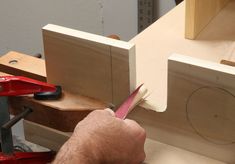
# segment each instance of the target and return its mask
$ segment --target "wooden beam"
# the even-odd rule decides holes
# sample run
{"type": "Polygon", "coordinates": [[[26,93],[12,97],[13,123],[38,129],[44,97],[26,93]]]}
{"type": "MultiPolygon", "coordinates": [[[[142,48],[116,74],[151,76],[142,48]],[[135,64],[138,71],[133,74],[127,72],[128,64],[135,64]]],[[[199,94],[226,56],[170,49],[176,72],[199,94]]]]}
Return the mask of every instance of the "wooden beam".
{"type": "Polygon", "coordinates": [[[53,101],[50,100],[46,101],[38,101],[29,96],[10,97],[9,102],[11,110],[11,114],[16,115],[23,111],[25,109],[22,107],[30,107],[34,111],[24,119],[32,121],[64,132],[71,132],[77,124],[80,121],[89,114],[92,110],[102,110],[108,107],[107,104],[92,98],[90,98],[80,95],[75,95],[65,91],[63,91],[63,95],[61,99],[53,101]]]}
{"type": "Polygon", "coordinates": [[[185,37],[188,39],[195,39],[196,37],[207,25],[220,11],[229,1],[230,0],[186,0],[186,7],[185,26],[185,37]]]}
{"type": "Polygon", "coordinates": [[[129,43],[79,31],[59,26],[49,24],[43,28],[44,51],[45,51],[46,64],[47,78],[48,82],[60,85],[66,90],[71,92],[85,95],[102,100],[106,102],[117,104],[121,103],[135,87],[135,48],[134,44],[129,43]]]}
{"type": "MultiPolygon", "coordinates": [[[[163,114],[173,123],[175,127],[180,129],[183,131],[188,131],[188,134],[194,134],[195,141],[205,142],[205,149],[195,146],[190,148],[195,152],[229,163],[235,163],[235,157],[232,155],[235,150],[235,112],[234,108],[235,104],[235,83],[233,82],[235,79],[235,68],[204,60],[202,60],[186,56],[174,54],[170,57],[168,61],[168,108],[166,113],[163,114]]],[[[180,147],[188,149],[186,144],[181,143],[180,147]]],[[[179,145],[176,142],[175,145],[179,145]]]]}
{"type": "Polygon", "coordinates": [[[0,70],[3,72],[14,75],[22,76],[22,75],[38,80],[42,81],[46,81],[46,71],[44,61],[43,59],[40,59],[27,55],[17,52],[12,51],[0,57],[0,70]]]}

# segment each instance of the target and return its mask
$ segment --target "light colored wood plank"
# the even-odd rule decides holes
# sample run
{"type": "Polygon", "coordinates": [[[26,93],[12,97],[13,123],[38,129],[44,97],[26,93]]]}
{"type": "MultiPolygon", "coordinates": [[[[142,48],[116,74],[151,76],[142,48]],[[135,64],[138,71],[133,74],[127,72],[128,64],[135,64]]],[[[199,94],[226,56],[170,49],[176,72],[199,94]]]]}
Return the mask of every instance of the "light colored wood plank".
{"type": "Polygon", "coordinates": [[[134,61],[130,62],[129,59],[134,60],[134,46],[133,44],[83,32],[54,25],[48,25],[43,28],[44,48],[45,52],[47,76],[48,82],[61,85],[66,90],[71,92],[83,94],[92,97],[108,102],[118,104],[129,95],[131,89],[135,88],[135,71],[131,72],[134,68],[130,64],[136,62],[134,61]]]}
{"type": "Polygon", "coordinates": [[[185,37],[189,39],[195,39],[196,37],[205,27],[220,11],[229,1],[230,0],[186,0],[186,7],[185,26],[185,37]]]}
{"type": "Polygon", "coordinates": [[[39,59],[31,56],[16,52],[12,51],[5,55],[0,57],[0,70],[3,72],[11,74],[21,76],[19,75],[24,75],[24,76],[33,78],[34,79],[42,81],[46,81],[46,71],[44,61],[43,59],[39,59]]]}
{"type": "Polygon", "coordinates": [[[71,36],[71,33],[75,33],[75,30],[71,32],[63,33],[63,27],[60,31],[56,30],[59,27],[50,25],[43,28],[43,37],[45,57],[46,61],[47,81],[50,83],[61,85],[64,89],[71,92],[78,93],[97,98],[108,102],[112,102],[112,93],[111,60],[109,46],[101,44],[94,42],[90,42],[83,37],[75,36],[71,36]]]}
{"type": "MultiPolygon", "coordinates": [[[[176,54],[171,56],[168,63],[168,109],[174,109],[175,107],[177,113],[171,114],[179,119],[183,116],[185,116],[186,122],[191,123],[195,130],[209,140],[216,143],[229,143],[227,144],[235,143],[235,82],[234,84],[235,76],[235,68],[234,68],[216,63],[210,62],[176,54]]],[[[179,126],[183,129],[182,125],[179,126]]]]}
{"type": "Polygon", "coordinates": [[[119,105],[121,103],[125,100],[130,93],[131,91],[135,90],[136,84],[136,70],[135,49],[134,47],[130,49],[122,49],[115,47],[111,47],[112,59],[112,72],[113,98],[113,104],[119,105]]]}
{"type": "Polygon", "coordinates": [[[220,161],[203,156],[189,151],[172,146],[147,138],[145,145],[145,149],[147,157],[145,162],[143,163],[150,164],[196,164],[225,164],[225,163],[220,161]]]}
{"type": "Polygon", "coordinates": [[[230,49],[234,47],[235,33],[235,22],[232,20],[235,20],[235,1],[231,0],[226,6],[210,23],[200,34],[197,40],[189,40],[184,38],[184,30],[185,2],[183,2],[153,24],[143,32],[138,35],[129,42],[136,44],[136,59],[137,85],[144,83],[148,89],[152,94],[147,99],[147,103],[141,104],[142,107],[152,109],[151,104],[155,106],[157,111],[163,111],[166,109],[167,101],[167,59],[174,52],[200,59],[211,61],[219,63],[230,50],[230,49]]]}
{"type": "Polygon", "coordinates": [[[130,117],[140,123],[147,131],[148,137],[162,142],[189,150],[218,160],[234,164],[235,160],[234,154],[235,150],[235,82],[235,68],[217,63],[181,55],[173,55],[169,58],[168,67],[168,91],[167,110],[163,113],[158,113],[149,111],[139,108],[133,111],[130,117]]]}
{"type": "MultiPolygon", "coordinates": [[[[147,138],[145,145],[145,150],[147,157],[144,163],[149,164],[156,164],[154,163],[163,164],[182,164],[187,163],[196,164],[200,163],[201,164],[222,164],[224,163],[204,156],[203,156],[181,149],[165,144],[156,141],[151,139],[147,138]]],[[[59,149],[66,140],[70,137],[71,133],[64,133],[35,123],[28,121],[24,121],[24,126],[26,138],[29,141],[35,143],[53,150],[58,151],[59,149]]]]}

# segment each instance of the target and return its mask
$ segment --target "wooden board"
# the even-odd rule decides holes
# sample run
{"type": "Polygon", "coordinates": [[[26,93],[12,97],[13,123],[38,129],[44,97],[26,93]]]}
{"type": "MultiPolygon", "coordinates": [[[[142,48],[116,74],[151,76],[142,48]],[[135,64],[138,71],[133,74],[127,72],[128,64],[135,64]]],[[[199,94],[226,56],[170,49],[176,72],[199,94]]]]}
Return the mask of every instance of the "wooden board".
{"type": "Polygon", "coordinates": [[[235,34],[235,14],[235,1],[231,0],[226,6],[210,23],[200,34],[196,40],[189,40],[184,38],[184,32],[185,2],[183,2],[153,24],[143,32],[138,35],[129,42],[136,44],[136,59],[137,85],[144,83],[151,93],[151,94],[147,99],[147,104],[141,104],[142,107],[151,109],[149,105],[153,104],[156,108],[157,111],[165,111],[167,104],[167,61],[169,56],[173,53],[177,53],[193,57],[218,63],[234,48],[235,34]]]}
{"type": "MultiPolygon", "coordinates": [[[[210,158],[181,149],[180,149],[176,147],[161,143],[157,141],[147,138],[145,145],[145,150],[147,158],[146,159],[144,163],[147,164],[188,164],[186,163],[195,164],[224,164],[224,163],[210,158]]],[[[68,138],[70,137],[71,133],[64,133],[35,123],[28,121],[24,121],[25,135],[27,140],[36,143],[40,145],[51,149],[57,151],[68,138]]]]}
{"type": "MultiPolygon", "coordinates": [[[[138,35],[130,41],[136,45],[137,84],[145,83],[147,87],[152,93],[148,98],[147,101],[154,104],[163,110],[167,107],[168,101],[167,91],[168,57],[174,52],[193,57],[207,61],[211,61],[219,64],[221,60],[234,47],[235,33],[235,22],[232,20],[235,20],[235,1],[230,1],[225,7],[198,36],[197,40],[189,40],[184,38],[185,3],[183,2],[157,21],[143,32],[138,35]],[[149,72],[152,72],[150,76],[149,72]]],[[[177,101],[173,102],[177,105],[167,109],[165,113],[156,113],[152,110],[147,111],[142,108],[139,108],[133,111],[130,117],[134,119],[147,129],[148,136],[153,139],[172,145],[186,149],[195,152],[206,154],[207,156],[227,161],[234,161],[234,146],[229,145],[227,146],[215,145],[203,139],[189,126],[182,108],[179,107],[177,101]]],[[[146,107],[143,103],[140,107],[146,107]]],[[[176,100],[180,96],[176,95],[176,100]]],[[[179,91],[180,95],[183,91],[179,91]]]]}
{"type": "Polygon", "coordinates": [[[216,159],[230,163],[235,163],[234,151],[235,153],[235,82],[235,68],[217,63],[212,62],[175,54],[170,57],[168,63],[168,93],[167,110],[163,113],[158,113],[149,111],[139,108],[132,112],[130,117],[140,123],[147,131],[148,137],[162,142],[186,149],[216,159]]]}
{"type": "Polygon", "coordinates": [[[9,101],[11,110],[11,114],[16,115],[23,111],[23,107],[30,107],[34,111],[24,119],[28,120],[62,131],[67,132],[71,132],[77,124],[80,121],[89,114],[92,110],[102,110],[108,107],[108,104],[99,101],[95,99],[86,97],[81,95],[75,95],[65,91],[63,91],[63,95],[61,99],[53,101],[51,100],[43,101],[39,101],[35,100],[30,96],[9,97],[9,101]]]}
{"type": "MultiPolygon", "coordinates": [[[[168,67],[168,109],[172,111],[172,116],[177,118],[181,123],[180,117],[184,116],[187,121],[178,126],[182,129],[186,122],[191,125],[191,129],[198,133],[202,138],[217,144],[220,145],[230,145],[235,144],[235,83],[234,84],[235,76],[235,69],[228,66],[189,57],[175,54],[169,58],[168,67]],[[175,109],[175,113],[173,113],[173,109],[175,109]]],[[[177,126],[175,120],[174,122],[175,126],[177,126]]],[[[235,145],[234,146],[234,152],[235,150],[235,145]]]]}
{"type": "Polygon", "coordinates": [[[195,39],[196,37],[205,27],[220,11],[228,2],[230,0],[186,0],[186,7],[185,26],[185,37],[188,39],[195,39]]]}
{"type": "Polygon", "coordinates": [[[46,71],[45,67],[44,60],[40,59],[27,55],[12,51],[8,53],[0,58],[0,71],[10,74],[19,76],[23,75],[27,77],[30,77],[34,79],[42,81],[46,81],[46,71]]]}
{"type": "Polygon", "coordinates": [[[43,28],[43,36],[46,64],[47,78],[48,82],[60,85],[66,90],[75,93],[86,95],[110,103],[119,104],[124,100],[135,87],[135,48],[133,44],[100,36],[79,31],[59,26],[49,24],[43,28]]]}

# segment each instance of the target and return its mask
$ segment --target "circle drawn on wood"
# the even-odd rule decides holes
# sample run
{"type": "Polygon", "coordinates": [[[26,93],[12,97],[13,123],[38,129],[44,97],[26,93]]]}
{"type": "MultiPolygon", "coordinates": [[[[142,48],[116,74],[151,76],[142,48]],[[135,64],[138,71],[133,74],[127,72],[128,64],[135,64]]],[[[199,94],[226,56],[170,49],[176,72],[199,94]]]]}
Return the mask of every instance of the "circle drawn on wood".
{"type": "Polygon", "coordinates": [[[193,92],[189,97],[186,104],[186,110],[187,118],[190,124],[197,134],[206,140],[210,142],[215,144],[224,145],[235,144],[235,95],[226,90],[222,88],[212,87],[201,87],[193,92]]]}

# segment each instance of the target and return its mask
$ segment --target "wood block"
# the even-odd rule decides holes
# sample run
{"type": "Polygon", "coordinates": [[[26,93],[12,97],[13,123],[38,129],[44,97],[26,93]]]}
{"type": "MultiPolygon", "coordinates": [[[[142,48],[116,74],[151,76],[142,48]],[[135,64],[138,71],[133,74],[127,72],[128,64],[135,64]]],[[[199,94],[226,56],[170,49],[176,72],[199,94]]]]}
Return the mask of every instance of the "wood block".
{"type": "Polygon", "coordinates": [[[151,94],[147,99],[146,103],[139,105],[146,109],[153,109],[153,105],[156,111],[165,111],[167,104],[167,64],[168,58],[173,52],[213,62],[219,63],[232,48],[234,48],[235,32],[235,12],[235,1],[231,0],[225,7],[207,26],[200,34],[197,38],[197,40],[184,39],[185,25],[184,27],[185,19],[185,1],[180,4],[153,24],[143,32],[138,35],[130,41],[136,45],[136,59],[137,85],[144,83],[151,94]]]}
{"type": "Polygon", "coordinates": [[[176,54],[171,56],[170,57],[168,63],[168,91],[167,110],[163,113],[158,113],[151,111],[147,111],[143,109],[139,108],[133,111],[130,117],[140,123],[147,131],[148,137],[174,146],[182,148],[228,163],[234,163],[235,159],[234,155],[235,149],[235,85],[235,68],[217,63],[176,54]]]}
{"type": "Polygon", "coordinates": [[[45,51],[46,64],[47,78],[48,82],[60,85],[66,90],[75,93],[86,95],[90,97],[96,98],[106,102],[117,104],[121,103],[129,94],[132,89],[135,88],[135,48],[133,44],[100,36],[79,31],[59,26],[49,24],[43,28],[44,51],[45,51]]]}
{"type": "MultiPolygon", "coordinates": [[[[168,63],[168,104],[166,116],[173,121],[174,126],[182,130],[185,130],[194,134],[197,141],[204,142],[205,149],[199,146],[195,146],[190,149],[194,151],[212,158],[220,160],[229,163],[234,163],[235,161],[234,155],[235,147],[235,96],[235,68],[233,68],[216,63],[175,54],[170,57],[168,63]]],[[[182,143],[181,147],[188,149],[186,145],[182,143]]]]}
{"type": "Polygon", "coordinates": [[[220,11],[229,1],[230,0],[186,0],[186,7],[185,26],[185,37],[188,39],[195,39],[196,37],[205,27],[220,11]]]}
{"type": "MultiPolygon", "coordinates": [[[[185,106],[178,100],[181,94],[186,92],[180,88],[186,84],[184,83],[177,82],[179,90],[175,97],[170,100],[167,94],[168,70],[168,58],[172,52],[176,52],[207,61],[212,61],[218,64],[224,55],[234,47],[235,32],[234,13],[235,1],[231,1],[211,22],[200,34],[197,40],[189,40],[184,38],[185,2],[179,5],[152,25],[142,33],[133,38],[131,42],[136,44],[137,76],[137,85],[144,82],[152,94],[149,96],[148,101],[151,103],[155,103],[161,109],[168,108],[164,113],[157,113],[151,110],[147,111],[143,108],[139,108],[133,111],[130,117],[142,125],[147,131],[148,137],[159,141],[195,152],[224,161],[230,161],[230,163],[234,163],[234,145],[220,145],[214,144],[200,137],[192,128],[188,123],[185,112],[185,106]],[[169,102],[173,103],[170,109],[169,106],[169,102]],[[148,72],[153,72],[150,77],[148,72]]],[[[187,86],[195,86],[195,84],[190,82],[190,78],[186,76],[185,80],[189,78],[187,86]]],[[[233,79],[229,82],[234,85],[233,79]]],[[[142,103],[140,107],[145,107],[142,103]]],[[[223,137],[222,135],[213,137],[223,137]]],[[[194,76],[193,72],[190,77],[194,76]]],[[[216,75],[215,77],[210,79],[216,79],[216,75]]],[[[220,87],[224,87],[222,83],[220,87]]],[[[185,77],[183,74],[181,78],[185,77]]],[[[183,68],[186,70],[189,68],[183,68]]]]}
{"type": "Polygon", "coordinates": [[[43,59],[40,59],[27,55],[12,51],[5,55],[0,57],[0,70],[3,72],[14,75],[20,76],[24,76],[28,77],[41,81],[46,81],[46,71],[44,61],[43,59]]]}
{"type": "Polygon", "coordinates": [[[79,95],[75,95],[65,91],[63,91],[63,95],[61,99],[53,101],[52,100],[42,101],[38,101],[29,96],[10,97],[9,100],[11,110],[11,114],[16,115],[23,111],[23,107],[30,107],[34,111],[25,118],[25,119],[62,131],[67,132],[71,132],[77,124],[80,121],[89,114],[92,110],[102,110],[108,107],[108,105],[104,103],[94,99],[79,95]]]}
{"type": "Polygon", "coordinates": [[[183,109],[181,114],[179,110],[175,110],[174,116],[178,118],[185,114],[187,121],[196,132],[200,133],[202,138],[209,140],[213,143],[224,144],[228,144],[235,143],[235,83],[233,82],[235,79],[235,69],[228,66],[221,65],[217,63],[209,62],[181,55],[174,55],[169,58],[168,67],[169,72],[168,75],[168,108],[183,109]]]}

